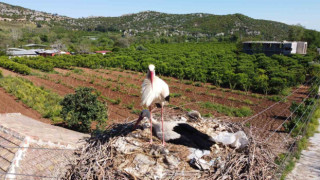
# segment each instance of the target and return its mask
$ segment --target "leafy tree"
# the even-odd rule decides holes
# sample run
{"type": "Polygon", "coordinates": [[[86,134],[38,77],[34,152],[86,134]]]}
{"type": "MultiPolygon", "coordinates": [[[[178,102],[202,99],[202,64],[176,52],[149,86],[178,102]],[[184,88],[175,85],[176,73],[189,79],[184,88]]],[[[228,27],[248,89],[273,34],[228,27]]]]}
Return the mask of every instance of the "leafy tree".
{"type": "Polygon", "coordinates": [[[230,70],[227,70],[224,75],[225,75],[224,78],[227,83],[228,83],[230,88],[233,89],[235,88],[238,82],[237,79],[237,74],[236,74],[230,70]]]}
{"type": "Polygon", "coordinates": [[[269,82],[269,77],[265,74],[265,70],[261,69],[258,69],[258,71],[257,75],[253,78],[253,82],[254,88],[258,91],[265,93],[263,94],[268,94],[269,90],[269,85],[268,80],[269,82]]]}
{"type": "Polygon", "coordinates": [[[298,41],[302,39],[304,32],[304,27],[299,24],[297,25],[291,26],[289,30],[288,35],[289,40],[294,41],[298,41]]]}
{"type": "Polygon", "coordinates": [[[212,71],[211,73],[210,80],[214,82],[215,85],[219,87],[221,85],[222,81],[222,77],[223,75],[215,71],[212,71]]]}
{"type": "Polygon", "coordinates": [[[243,73],[239,73],[238,75],[237,73],[237,77],[238,83],[241,87],[242,88],[247,92],[248,92],[251,86],[252,85],[250,80],[247,74],[243,73]]]}
{"type": "Polygon", "coordinates": [[[270,87],[270,92],[273,93],[278,93],[282,91],[286,86],[286,80],[282,78],[278,77],[273,77],[271,78],[269,83],[271,88],[270,87]]]}
{"type": "Polygon", "coordinates": [[[97,121],[100,125],[106,122],[107,118],[106,108],[104,104],[98,100],[98,95],[92,92],[96,89],[89,87],[80,87],[75,90],[75,94],[67,94],[61,103],[62,107],[61,115],[69,127],[76,129],[82,132],[90,132],[91,126],[92,121],[97,121]]]}

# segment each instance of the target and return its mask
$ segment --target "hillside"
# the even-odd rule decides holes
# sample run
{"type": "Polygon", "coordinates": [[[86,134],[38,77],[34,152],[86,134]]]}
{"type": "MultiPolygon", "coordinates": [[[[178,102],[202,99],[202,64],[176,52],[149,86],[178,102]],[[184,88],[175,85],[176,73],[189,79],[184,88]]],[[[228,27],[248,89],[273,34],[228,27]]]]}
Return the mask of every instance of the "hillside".
{"type": "Polygon", "coordinates": [[[278,22],[265,20],[254,19],[241,14],[217,15],[201,13],[187,14],[169,14],[152,11],[148,11],[132,14],[123,15],[119,17],[98,17],[74,18],[32,10],[17,6],[14,6],[0,2],[0,54],[5,54],[4,49],[8,47],[19,47],[31,43],[57,47],[63,50],[81,53],[87,53],[99,50],[111,50],[115,47],[126,48],[133,44],[164,43],[205,42],[239,42],[249,40],[273,40],[280,41],[284,40],[307,41],[310,49],[315,48],[320,46],[320,32],[306,29],[301,26],[293,26],[278,22]]]}
{"type": "Polygon", "coordinates": [[[135,35],[147,32],[151,32],[157,35],[162,35],[175,36],[173,35],[202,37],[221,36],[237,34],[243,36],[265,36],[264,38],[268,39],[277,38],[285,38],[290,26],[282,23],[270,21],[253,19],[242,14],[222,15],[217,15],[200,13],[192,14],[169,14],[151,11],[146,11],[135,14],[124,15],[119,17],[100,17],[84,18],[73,20],[73,23],[69,23],[74,27],[85,28],[95,27],[95,30],[105,31],[120,30],[127,34],[135,35]]]}
{"type": "Polygon", "coordinates": [[[23,7],[8,5],[10,4],[0,3],[0,20],[5,21],[26,21],[35,23],[60,25],[68,29],[74,29],[90,31],[99,31],[103,32],[107,31],[122,32],[123,34],[138,35],[144,33],[151,33],[157,36],[163,35],[170,36],[186,36],[201,37],[224,36],[236,34],[240,36],[261,36],[265,39],[282,39],[286,37],[290,26],[282,23],[264,20],[257,20],[241,14],[223,15],[217,15],[201,13],[189,14],[169,14],[151,11],[146,11],[134,14],[129,14],[118,17],[98,17],[78,18],[78,19],[32,10],[23,7]]]}
{"type": "Polygon", "coordinates": [[[71,19],[65,16],[60,16],[56,14],[52,14],[44,12],[37,11],[25,8],[19,6],[15,6],[8,4],[0,2],[0,21],[29,21],[33,22],[46,21],[46,22],[53,21],[58,21],[67,19],[71,19]]]}

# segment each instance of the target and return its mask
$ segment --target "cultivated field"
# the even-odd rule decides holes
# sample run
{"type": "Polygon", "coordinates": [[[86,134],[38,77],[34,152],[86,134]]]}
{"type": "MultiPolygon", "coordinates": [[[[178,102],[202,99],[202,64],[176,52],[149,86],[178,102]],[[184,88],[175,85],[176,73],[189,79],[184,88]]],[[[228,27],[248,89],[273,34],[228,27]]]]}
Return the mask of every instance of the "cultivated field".
{"type": "MultiPolygon", "coordinates": [[[[140,86],[145,76],[145,74],[132,71],[115,69],[96,69],[78,68],[70,70],[55,68],[56,73],[45,73],[34,69],[32,75],[23,76],[7,70],[2,69],[4,75],[20,76],[31,81],[37,86],[52,90],[62,96],[74,92],[75,88],[82,86],[88,86],[96,88],[101,94],[101,100],[105,101],[108,105],[109,123],[116,122],[130,121],[137,118],[137,114],[143,108],[140,104],[140,86]]],[[[174,78],[162,77],[169,85],[171,93],[171,99],[170,104],[166,108],[167,111],[178,113],[185,112],[192,109],[197,110],[204,116],[212,116],[222,118],[228,120],[241,122],[249,118],[250,116],[260,112],[276,102],[271,100],[272,96],[265,96],[258,94],[246,93],[242,91],[221,88],[205,83],[186,81],[181,81],[174,78]]],[[[277,105],[249,121],[250,125],[268,130],[272,130],[279,126],[290,113],[289,108],[292,101],[300,101],[307,96],[308,87],[304,86],[300,86],[298,90],[289,97],[287,101],[278,103],[277,105]]],[[[0,106],[0,111],[4,111],[4,106],[0,106]]]]}

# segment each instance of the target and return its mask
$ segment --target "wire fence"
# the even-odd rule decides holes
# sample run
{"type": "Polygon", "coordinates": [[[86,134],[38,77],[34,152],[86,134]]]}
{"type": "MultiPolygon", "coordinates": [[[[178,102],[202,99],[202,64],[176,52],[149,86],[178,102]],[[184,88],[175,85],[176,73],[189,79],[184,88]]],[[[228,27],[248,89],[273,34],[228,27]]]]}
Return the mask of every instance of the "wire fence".
{"type": "MultiPolygon", "coordinates": [[[[309,124],[313,114],[319,105],[319,96],[316,101],[316,104],[314,104],[311,111],[308,115],[306,119],[301,126],[301,127],[298,132],[296,137],[295,138],[295,139],[290,146],[287,153],[286,154],[279,164],[278,172],[278,176],[281,176],[281,174],[284,170],[290,157],[294,157],[293,156],[296,151],[294,151],[295,146],[296,146],[298,141],[303,137],[304,137],[307,129],[307,125],[309,124]],[[301,133],[302,132],[304,133],[301,133]],[[299,135],[301,136],[298,136],[299,135]]],[[[289,136],[291,135],[293,128],[288,135],[289,136]]]]}

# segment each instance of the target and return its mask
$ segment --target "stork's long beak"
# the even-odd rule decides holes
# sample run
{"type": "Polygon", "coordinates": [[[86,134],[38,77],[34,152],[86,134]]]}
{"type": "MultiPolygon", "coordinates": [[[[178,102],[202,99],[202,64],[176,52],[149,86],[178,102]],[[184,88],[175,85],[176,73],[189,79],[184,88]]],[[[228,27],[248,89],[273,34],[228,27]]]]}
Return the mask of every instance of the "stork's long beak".
{"type": "Polygon", "coordinates": [[[152,71],[150,71],[150,79],[152,87],[153,89],[153,84],[154,72],[152,71]]]}
{"type": "Polygon", "coordinates": [[[136,129],[136,128],[139,124],[143,118],[142,116],[139,116],[138,121],[137,119],[135,126],[134,124],[133,130],[136,129]]]}

